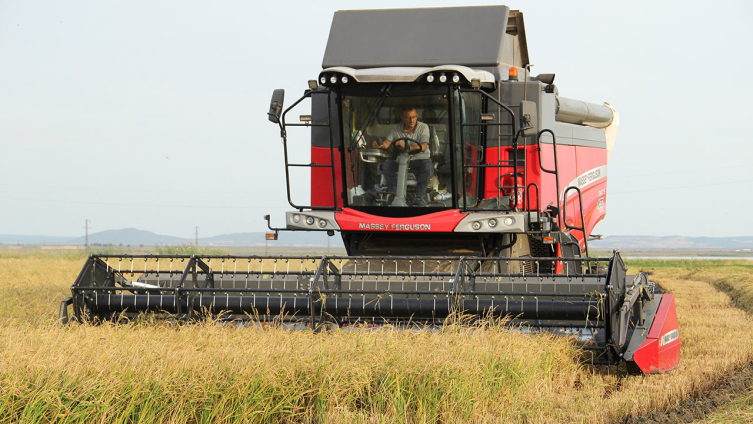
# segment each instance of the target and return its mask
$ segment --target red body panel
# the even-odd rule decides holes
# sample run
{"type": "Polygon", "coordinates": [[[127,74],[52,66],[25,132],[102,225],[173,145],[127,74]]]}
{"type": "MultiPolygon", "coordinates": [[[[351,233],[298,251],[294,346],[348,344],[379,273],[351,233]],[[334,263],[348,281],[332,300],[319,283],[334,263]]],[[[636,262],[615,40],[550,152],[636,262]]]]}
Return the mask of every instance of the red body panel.
{"type": "MultiPolygon", "coordinates": [[[[500,192],[500,188],[508,185],[513,182],[511,176],[505,177],[505,174],[511,174],[514,170],[512,166],[506,166],[498,168],[487,168],[484,183],[484,198],[492,198],[497,197],[500,192]]],[[[492,147],[486,149],[486,163],[495,165],[508,160],[512,147],[506,147],[498,148],[492,147]]],[[[530,165],[532,160],[535,160],[536,167],[529,167],[528,183],[535,182],[541,190],[540,178],[538,172],[538,156],[533,156],[536,154],[534,146],[529,146],[525,149],[526,159],[530,165]]],[[[523,171],[523,167],[519,165],[518,170],[519,176],[525,178],[523,171]]],[[[507,195],[511,194],[511,189],[506,190],[502,189],[502,195],[507,195]]]]}
{"type": "Polygon", "coordinates": [[[455,210],[442,211],[420,216],[401,218],[391,218],[372,215],[348,208],[344,208],[342,211],[335,214],[335,218],[342,231],[374,231],[397,232],[452,232],[461,220],[468,215],[455,210]]]}
{"type": "MultiPolygon", "coordinates": [[[[557,145],[557,157],[560,188],[560,197],[568,186],[573,185],[581,189],[586,235],[590,235],[596,224],[606,215],[606,169],[601,167],[606,165],[606,149],[600,148],[565,145],[557,145]]],[[[555,175],[540,171],[538,145],[525,146],[525,155],[528,166],[526,175],[522,166],[518,166],[519,185],[535,183],[538,187],[540,198],[539,209],[544,211],[549,204],[557,205],[556,181],[555,175]]],[[[501,188],[513,184],[512,176],[503,176],[513,172],[513,166],[497,168],[487,168],[484,184],[484,198],[497,197],[501,188]]],[[[577,191],[569,190],[567,202],[563,205],[569,225],[582,227],[581,215],[579,210],[577,191]]],[[[486,163],[495,165],[510,158],[511,147],[493,148],[486,149],[486,163]]],[[[542,144],[541,162],[546,169],[555,170],[552,144],[542,144]]],[[[530,201],[518,202],[519,208],[529,203],[533,209],[536,205],[536,199],[530,199],[530,201]]],[[[577,230],[572,233],[583,244],[584,236],[577,230]]],[[[511,194],[512,188],[502,188],[502,195],[511,194]]],[[[534,197],[537,193],[533,188],[529,194],[534,197]]]]}
{"type": "Polygon", "coordinates": [[[663,294],[661,301],[648,335],[646,339],[636,351],[633,359],[644,374],[655,373],[662,373],[674,369],[679,363],[681,342],[680,342],[674,298],[674,294],[663,294]]]}
{"type": "MultiPolygon", "coordinates": [[[[606,209],[606,198],[607,174],[605,166],[607,162],[606,149],[590,147],[575,146],[576,174],[564,180],[579,187],[581,191],[583,211],[587,236],[591,234],[595,225],[605,217],[606,209]],[[577,177],[577,183],[572,183],[577,177]]],[[[567,199],[569,205],[572,201],[574,214],[570,215],[580,226],[580,215],[578,211],[577,196],[573,190],[572,197],[567,199]]]]}
{"type": "MultiPolygon", "coordinates": [[[[332,169],[328,167],[311,167],[311,206],[329,207],[333,207],[333,194],[332,169]]],[[[332,149],[325,147],[315,147],[311,146],[311,162],[320,165],[330,165],[332,158],[331,150],[334,154],[335,168],[335,181],[337,193],[337,208],[342,208],[343,204],[342,195],[343,191],[340,153],[338,149],[332,149]]]]}

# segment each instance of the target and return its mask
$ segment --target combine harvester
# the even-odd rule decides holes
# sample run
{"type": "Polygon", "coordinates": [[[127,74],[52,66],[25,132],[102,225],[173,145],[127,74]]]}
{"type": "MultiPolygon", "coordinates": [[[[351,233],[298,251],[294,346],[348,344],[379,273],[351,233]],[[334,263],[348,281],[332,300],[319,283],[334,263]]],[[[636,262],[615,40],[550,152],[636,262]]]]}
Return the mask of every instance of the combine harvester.
{"type": "Polygon", "coordinates": [[[593,352],[592,363],[626,363],[631,372],[653,373],[671,370],[679,363],[680,342],[673,294],[664,294],[642,274],[631,276],[617,251],[612,258],[589,258],[588,241],[595,225],[606,215],[607,162],[617,129],[617,113],[611,106],[592,104],[559,96],[554,74],[531,75],[522,13],[503,6],[419,9],[347,11],[335,12],[320,74],[297,101],[285,110],[283,89],[274,91],[268,118],[280,127],[284,147],[288,200],[295,211],[286,213],[286,228],[271,228],[276,234],[283,230],[341,232],[348,257],[128,256],[91,255],[72,288],[72,297],[61,304],[61,321],[68,321],[68,306],[72,304],[75,319],[120,319],[148,312],[187,320],[205,311],[231,319],[251,318],[329,327],[365,324],[440,325],[454,313],[476,318],[509,316],[521,329],[569,334],[593,352]],[[291,197],[291,184],[310,184],[310,205],[296,204],[291,197]],[[311,132],[305,144],[293,144],[287,137],[294,130],[311,132]],[[300,151],[310,152],[310,159],[291,160],[300,151]],[[305,177],[296,183],[291,176],[304,170],[305,177]],[[301,121],[290,122],[296,111],[301,121]]]}

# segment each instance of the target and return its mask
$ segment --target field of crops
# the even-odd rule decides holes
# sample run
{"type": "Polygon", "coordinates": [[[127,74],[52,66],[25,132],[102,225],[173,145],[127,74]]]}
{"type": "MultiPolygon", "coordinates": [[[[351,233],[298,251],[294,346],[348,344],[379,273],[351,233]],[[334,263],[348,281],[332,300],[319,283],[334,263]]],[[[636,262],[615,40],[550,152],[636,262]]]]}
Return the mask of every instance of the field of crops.
{"type": "Polygon", "coordinates": [[[343,422],[385,423],[460,422],[572,422],[689,421],[707,416],[707,422],[749,422],[752,410],[748,384],[753,356],[753,322],[746,310],[753,311],[753,263],[742,261],[631,261],[631,270],[650,270],[653,280],[675,294],[682,341],[682,359],[679,368],[668,374],[643,377],[625,375],[621,369],[597,369],[579,364],[578,353],[565,339],[542,335],[533,336],[505,330],[499,322],[476,327],[449,325],[440,332],[373,330],[315,332],[215,324],[211,320],[189,325],[145,322],[125,325],[57,325],[57,309],[83,264],[83,254],[3,253],[0,257],[0,422],[343,422]]]}

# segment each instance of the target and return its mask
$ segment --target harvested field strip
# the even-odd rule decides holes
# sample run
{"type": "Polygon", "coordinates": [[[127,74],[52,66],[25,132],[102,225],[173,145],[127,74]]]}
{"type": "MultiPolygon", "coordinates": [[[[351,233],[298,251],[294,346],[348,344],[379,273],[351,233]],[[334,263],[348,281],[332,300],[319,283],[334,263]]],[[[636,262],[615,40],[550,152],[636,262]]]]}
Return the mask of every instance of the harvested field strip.
{"type": "Polygon", "coordinates": [[[734,399],[707,416],[704,420],[696,422],[706,424],[720,423],[733,424],[747,424],[753,422],[753,391],[748,391],[747,393],[734,399]]]}
{"type": "MultiPolygon", "coordinates": [[[[189,325],[75,325],[59,329],[55,324],[58,302],[69,295],[68,289],[84,261],[64,256],[39,256],[0,259],[0,422],[439,422],[620,422],[676,410],[686,399],[703,396],[753,361],[753,322],[745,313],[733,307],[729,297],[708,285],[699,273],[689,280],[687,268],[656,268],[653,279],[675,293],[683,347],[681,367],[668,374],[644,377],[600,373],[576,363],[577,352],[564,339],[502,331],[494,324],[483,330],[449,326],[442,333],[398,331],[333,331],[322,334],[266,328],[242,328],[204,323],[189,325]]],[[[691,416],[673,416],[686,421],[691,416]]]]}
{"type": "Polygon", "coordinates": [[[653,271],[652,279],[669,291],[675,293],[678,318],[682,341],[682,358],[678,369],[664,375],[633,378],[625,378],[621,391],[606,403],[605,408],[621,398],[621,403],[630,404],[629,396],[647,396],[650,407],[630,415],[641,415],[651,417],[656,422],[678,422],[702,418],[705,411],[701,408],[680,408],[684,400],[705,397],[750,364],[753,358],[753,321],[746,313],[734,307],[729,297],[713,288],[706,282],[687,278],[687,271],[681,268],[661,268],[653,271]]]}
{"type": "MultiPolygon", "coordinates": [[[[738,374],[734,376],[724,385],[711,394],[707,403],[715,406],[704,420],[698,422],[709,424],[714,423],[748,423],[753,422],[753,363],[750,364],[738,374]]],[[[748,312],[749,316],[753,314],[753,264],[748,264],[741,262],[724,262],[715,267],[697,267],[687,270],[685,274],[688,278],[697,278],[710,284],[731,297],[735,306],[748,312]]]]}

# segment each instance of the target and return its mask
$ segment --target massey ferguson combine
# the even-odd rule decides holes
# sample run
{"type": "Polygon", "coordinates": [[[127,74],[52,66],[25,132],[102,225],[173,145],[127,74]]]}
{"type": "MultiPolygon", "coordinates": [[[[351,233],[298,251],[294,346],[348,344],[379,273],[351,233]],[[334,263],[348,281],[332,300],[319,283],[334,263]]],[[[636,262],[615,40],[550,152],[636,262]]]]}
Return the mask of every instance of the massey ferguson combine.
{"type": "Polygon", "coordinates": [[[589,257],[588,243],[595,225],[605,217],[608,160],[619,119],[614,108],[561,97],[552,74],[531,75],[522,13],[503,6],[422,9],[343,11],[335,12],[320,74],[297,101],[285,109],[283,90],[274,90],[268,119],[279,126],[284,147],[288,200],[294,211],[286,213],[286,226],[272,230],[340,232],[348,257],[129,256],[91,255],[61,309],[61,319],[67,322],[70,303],[77,319],[125,319],[148,311],[181,319],[195,317],[205,312],[231,319],[249,318],[330,327],[366,324],[395,326],[440,325],[453,315],[472,319],[506,317],[522,331],[548,331],[568,335],[592,352],[590,363],[626,363],[630,371],[648,373],[669,371],[679,363],[680,343],[673,294],[663,293],[642,274],[631,275],[617,252],[610,258],[589,257]],[[294,201],[292,188],[310,184],[310,198],[304,204],[294,201]],[[311,132],[294,140],[293,131],[311,132]],[[306,160],[291,159],[305,151],[306,160]]]}

